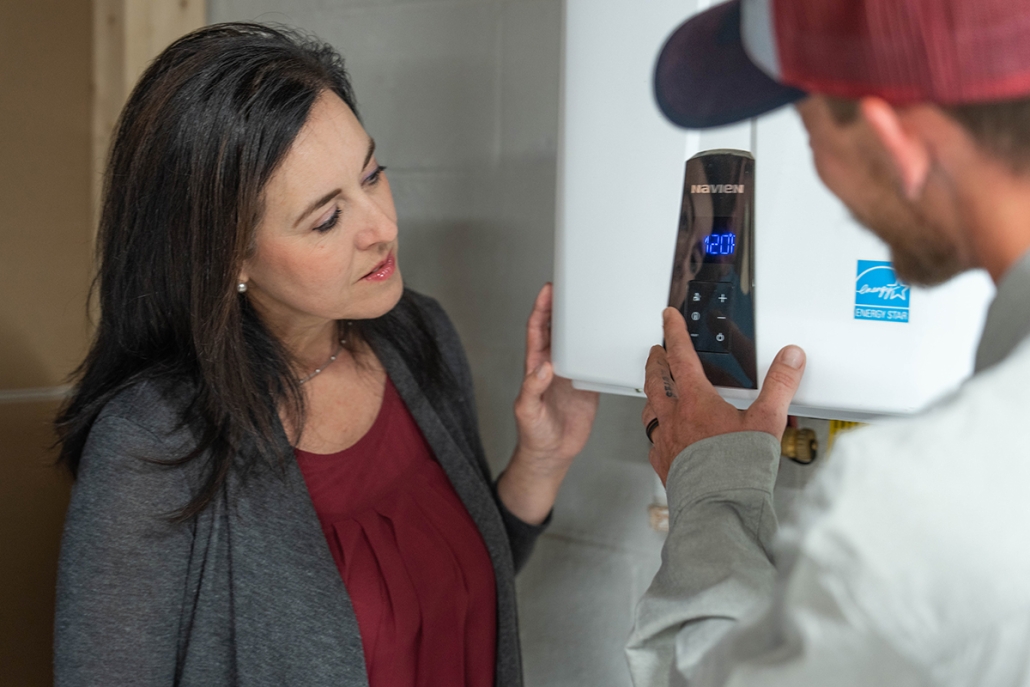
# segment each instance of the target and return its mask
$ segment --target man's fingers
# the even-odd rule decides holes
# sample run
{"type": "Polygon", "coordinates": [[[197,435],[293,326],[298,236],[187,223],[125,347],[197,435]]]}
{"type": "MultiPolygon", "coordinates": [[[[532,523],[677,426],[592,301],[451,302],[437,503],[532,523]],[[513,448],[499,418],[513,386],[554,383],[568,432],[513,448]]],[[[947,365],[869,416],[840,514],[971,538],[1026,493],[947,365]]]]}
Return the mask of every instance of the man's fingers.
{"type": "Polygon", "coordinates": [[[643,425],[645,426],[658,416],[657,415],[651,406],[649,400],[645,405],[645,406],[642,412],[641,420],[643,425]]]}
{"type": "Polygon", "coordinates": [[[645,368],[645,380],[644,391],[648,399],[648,406],[653,412],[653,417],[667,417],[667,411],[676,400],[678,396],[673,378],[667,362],[665,350],[659,346],[652,346],[645,368]]]}
{"type": "Polygon", "coordinates": [[[796,346],[787,346],[777,354],[764,380],[762,389],[758,397],[747,412],[749,424],[757,424],[756,429],[769,432],[777,436],[781,435],[786,422],[789,406],[800,384],[803,375],[806,359],[803,350],[796,346]]]}
{"type": "Polygon", "coordinates": [[[683,316],[677,309],[669,307],[663,311],[663,324],[668,363],[674,377],[682,388],[696,387],[699,383],[709,386],[699,359],[696,353],[683,316]]]}

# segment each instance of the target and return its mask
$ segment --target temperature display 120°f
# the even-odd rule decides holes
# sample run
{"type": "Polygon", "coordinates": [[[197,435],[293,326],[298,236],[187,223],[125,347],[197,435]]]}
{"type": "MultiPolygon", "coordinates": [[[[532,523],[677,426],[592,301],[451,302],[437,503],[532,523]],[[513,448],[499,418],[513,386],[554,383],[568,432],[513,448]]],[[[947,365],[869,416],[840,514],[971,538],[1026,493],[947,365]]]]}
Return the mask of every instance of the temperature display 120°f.
{"type": "Polygon", "coordinates": [[[705,254],[711,256],[724,256],[733,255],[735,251],[736,237],[734,233],[720,233],[707,236],[704,240],[705,254]]]}

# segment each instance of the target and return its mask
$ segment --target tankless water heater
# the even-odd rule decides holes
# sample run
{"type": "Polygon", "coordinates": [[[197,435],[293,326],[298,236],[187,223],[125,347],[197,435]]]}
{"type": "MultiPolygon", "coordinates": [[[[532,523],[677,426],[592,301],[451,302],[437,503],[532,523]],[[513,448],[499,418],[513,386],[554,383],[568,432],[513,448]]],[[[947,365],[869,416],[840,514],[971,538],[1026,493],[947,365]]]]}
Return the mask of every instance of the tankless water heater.
{"type": "Polygon", "coordinates": [[[896,278],[886,246],[857,224],[817,178],[800,120],[792,108],[724,129],[685,133],[663,120],[652,93],[654,61],[665,39],[690,11],[707,9],[681,0],[566,0],[557,212],[553,352],[557,373],[573,379],[578,387],[623,394],[642,394],[644,364],[651,345],[662,342],[660,311],[669,304],[680,310],[708,375],[724,397],[743,408],[756,396],[773,357],[785,344],[799,344],[808,354],[808,367],[791,412],[805,416],[847,419],[914,412],[958,385],[971,372],[975,348],[993,288],[985,273],[969,273],[935,289],[917,289],[896,278]]]}

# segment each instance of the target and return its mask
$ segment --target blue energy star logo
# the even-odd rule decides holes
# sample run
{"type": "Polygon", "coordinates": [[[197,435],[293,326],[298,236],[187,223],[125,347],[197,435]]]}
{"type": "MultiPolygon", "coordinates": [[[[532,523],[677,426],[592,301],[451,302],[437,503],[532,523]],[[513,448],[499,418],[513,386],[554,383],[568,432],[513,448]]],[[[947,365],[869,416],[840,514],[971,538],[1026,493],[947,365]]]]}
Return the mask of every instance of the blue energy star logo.
{"type": "Polygon", "coordinates": [[[855,299],[855,319],[897,322],[909,322],[910,286],[898,280],[890,262],[858,260],[855,299]]]}

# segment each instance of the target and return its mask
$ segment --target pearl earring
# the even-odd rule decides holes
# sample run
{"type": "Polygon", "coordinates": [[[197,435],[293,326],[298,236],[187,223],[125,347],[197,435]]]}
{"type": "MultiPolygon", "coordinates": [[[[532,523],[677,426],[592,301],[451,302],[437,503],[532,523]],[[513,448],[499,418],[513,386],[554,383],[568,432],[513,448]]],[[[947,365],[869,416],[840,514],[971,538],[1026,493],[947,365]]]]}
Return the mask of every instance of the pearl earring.
{"type": "Polygon", "coordinates": [[[237,291],[241,294],[246,292],[248,287],[246,283],[244,282],[239,282],[237,286],[237,291]]]}

